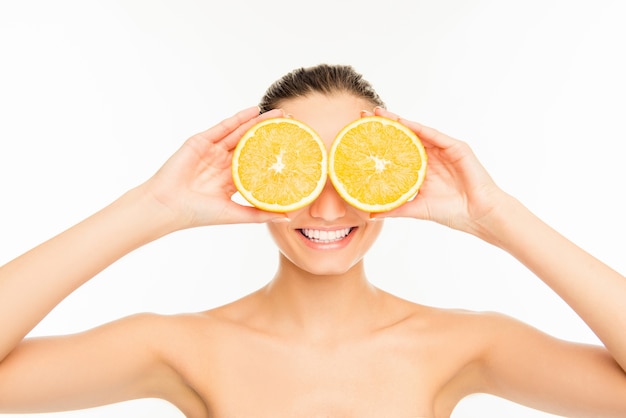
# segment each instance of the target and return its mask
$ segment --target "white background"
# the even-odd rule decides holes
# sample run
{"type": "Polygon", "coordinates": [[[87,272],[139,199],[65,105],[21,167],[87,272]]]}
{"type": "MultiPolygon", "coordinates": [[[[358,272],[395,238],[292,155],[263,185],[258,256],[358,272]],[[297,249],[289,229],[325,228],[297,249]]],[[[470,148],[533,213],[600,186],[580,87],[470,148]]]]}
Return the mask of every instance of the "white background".
{"type": "MultiPolygon", "coordinates": [[[[391,110],[468,141],[498,183],[558,230],[618,270],[626,273],[625,241],[624,156],[626,101],[626,3],[618,0],[568,1],[431,1],[355,0],[277,1],[97,0],[22,1],[0,0],[0,265],[89,215],[152,174],[187,137],[248,106],[255,105],[270,83],[293,68],[327,62],[353,65],[373,83],[391,110]]],[[[174,234],[128,255],[64,301],[31,334],[36,335],[75,332],[139,311],[169,313],[202,310],[226,303],[262,286],[273,274],[278,256],[262,224],[198,229],[174,234]]],[[[594,335],[557,296],[510,256],[475,239],[424,221],[390,220],[366,263],[374,284],[413,301],[437,306],[502,311],[562,338],[596,343],[594,335]]],[[[81,412],[39,415],[43,417],[179,417],[180,413],[162,401],[142,400],[81,412]]],[[[477,395],[462,401],[452,417],[550,417],[490,396],[477,395]]]]}

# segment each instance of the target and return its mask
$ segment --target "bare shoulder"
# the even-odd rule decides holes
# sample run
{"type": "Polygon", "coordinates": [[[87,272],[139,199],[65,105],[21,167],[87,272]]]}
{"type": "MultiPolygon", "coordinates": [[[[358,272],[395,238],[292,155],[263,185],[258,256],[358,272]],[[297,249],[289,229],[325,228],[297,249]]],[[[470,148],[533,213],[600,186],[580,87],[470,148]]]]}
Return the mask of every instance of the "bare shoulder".
{"type": "Polygon", "coordinates": [[[585,416],[622,416],[624,409],[623,394],[626,389],[626,382],[623,371],[604,347],[584,343],[561,340],[517,319],[501,313],[419,307],[408,321],[413,338],[429,336],[430,352],[440,372],[449,377],[439,388],[435,403],[437,410],[449,411],[464,397],[473,393],[489,393],[537,409],[560,415],[570,416],[581,413],[585,416]]]}
{"type": "Polygon", "coordinates": [[[404,301],[403,304],[407,314],[402,322],[401,327],[407,338],[429,341],[429,345],[436,348],[440,354],[439,358],[444,358],[459,369],[473,364],[477,367],[482,367],[493,357],[494,353],[500,350],[505,351],[511,346],[522,347],[538,340],[545,341],[554,340],[554,338],[533,327],[507,315],[497,312],[433,307],[415,304],[404,301]]]}
{"type": "Polygon", "coordinates": [[[401,326],[406,327],[408,332],[425,333],[435,333],[445,337],[457,338],[466,334],[465,343],[474,340],[483,340],[485,336],[493,333],[494,327],[499,328],[513,327],[519,322],[498,312],[476,311],[435,307],[419,304],[388,294],[388,305],[398,318],[401,318],[401,326]]]}
{"type": "MultiPolygon", "coordinates": [[[[440,373],[443,382],[465,370],[472,370],[476,379],[490,349],[498,339],[504,338],[519,326],[518,321],[498,313],[434,307],[414,303],[391,295],[387,295],[388,312],[393,312],[396,321],[391,321],[388,333],[400,343],[405,344],[412,352],[415,357],[433,365],[433,374],[440,373]]],[[[480,390],[478,382],[472,389],[480,390]]]]}

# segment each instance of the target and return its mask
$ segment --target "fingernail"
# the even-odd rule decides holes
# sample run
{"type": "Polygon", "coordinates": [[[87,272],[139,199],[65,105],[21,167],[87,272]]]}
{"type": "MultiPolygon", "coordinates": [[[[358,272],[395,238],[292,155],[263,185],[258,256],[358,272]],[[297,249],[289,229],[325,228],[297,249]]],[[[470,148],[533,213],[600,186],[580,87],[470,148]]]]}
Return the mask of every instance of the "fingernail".
{"type": "Polygon", "coordinates": [[[360,112],[360,116],[363,117],[364,117],[368,116],[372,114],[370,111],[366,110],[361,110],[360,112]]]}

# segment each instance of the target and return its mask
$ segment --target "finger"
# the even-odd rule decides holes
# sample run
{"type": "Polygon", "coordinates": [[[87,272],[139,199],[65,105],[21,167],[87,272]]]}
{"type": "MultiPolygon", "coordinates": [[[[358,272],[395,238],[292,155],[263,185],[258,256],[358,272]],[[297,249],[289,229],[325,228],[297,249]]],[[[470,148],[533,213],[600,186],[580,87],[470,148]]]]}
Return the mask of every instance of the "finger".
{"type": "Polygon", "coordinates": [[[223,120],[216,125],[203,132],[199,133],[197,136],[214,143],[219,141],[234,131],[242,125],[259,115],[259,108],[255,106],[243,110],[230,117],[223,120]]]}
{"type": "Polygon", "coordinates": [[[425,145],[433,145],[440,148],[447,148],[459,142],[459,141],[437,130],[418,123],[400,117],[396,114],[381,107],[376,107],[374,111],[376,115],[384,117],[398,121],[408,127],[417,134],[419,138],[425,142],[425,145]]]}
{"type": "Polygon", "coordinates": [[[428,144],[441,148],[448,148],[461,142],[433,128],[402,118],[398,120],[418,135],[417,136],[427,145],[428,144]]]}
{"type": "Polygon", "coordinates": [[[266,112],[251,119],[242,124],[233,131],[223,138],[222,142],[221,142],[225,149],[230,150],[234,149],[241,138],[246,132],[256,124],[264,120],[272,118],[281,117],[285,117],[284,112],[280,109],[273,109],[273,110],[266,112]]]}
{"type": "Polygon", "coordinates": [[[390,119],[398,121],[401,118],[396,114],[387,110],[387,109],[377,106],[374,110],[374,114],[378,116],[381,116],[390,119]]]}
{"type": "Polygon", "coordinates": [[[373,213],[369,216],[371,220],[381,220],[385,218],[410,217],[420,219],[428,219],[428,210],[423,201],[416,196],[415,198],[394,209],[385,212],[373,213]]]}
{"type": "Polygon", "coordinates": [[[403,217],[410,217],[409,212],[402,206],[385,212],[372,213],[369,220],[381,220],[386,218],[403,217]]]}
{"type": "Polygon", "coordinates": [[[237,204],[237,207],[231,211],[231,215],[227,221],[227,223],[256,223],[279,222],[289,222],[289,218],[283,213],[279,213],[264,211],[255,207],[242,205],[237,204]]]}

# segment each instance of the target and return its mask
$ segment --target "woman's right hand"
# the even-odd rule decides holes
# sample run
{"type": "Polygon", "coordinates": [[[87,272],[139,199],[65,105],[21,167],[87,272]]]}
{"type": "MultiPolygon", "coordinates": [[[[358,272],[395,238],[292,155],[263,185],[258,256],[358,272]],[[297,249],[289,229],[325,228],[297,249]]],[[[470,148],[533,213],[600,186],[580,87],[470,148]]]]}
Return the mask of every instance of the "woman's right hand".
{"type": "Polygon", "coordinates": [[[158,172],[144,183],[124,194],[101,210],[6,264],[0,267],[0,391],[0,411],[27,410],[79,409],[116,401],[152,396],[156,393],[176,392],[177,400],[183,391],[193,398],[198,396],[185,385],[176,386],[170,383],[181,379],[163,379],[173,370],[150,344],[160,337],[151,332],[144,319],[128,319],[88,332],[66,337],[23,341],[27,334],[60,302],[76,289],[117,260],[134,250],[170,232],[195,226],[230,223],[261,222],[284,218],[283,214],[272,213],[234,203],[231,199],[236,190],[232,181],[231,166],[232,153],[244,133],[258,121],[282,115],[282,111],[276,110],[259,116],[259,108],[249,108],[238,113],[206,131],[192,136],[167,161],[158,172]],[[119,344],[129,335],[141,343],[119,344]],[[33,364],[37,364],[37,377],[33,378],[33,364]]]}
{"type": "Polygon", "coordinates": [[[263,211],[253,207],[241,205],[231,200],[236,191],[232,178],[231,162],[234,149],[245,132],[255,124],[265,119],[283,116],[281,110],[273,110],[260,115],[257,107],[251,107],[240,112],[205,131],[192,136],[166,162],[153,177],[141,186],[161,205],[165,207],[174,218],[175,229],[183,229],[197,226],[238,223],[258,223],[284,218],[285,215],[263,211]]]}

